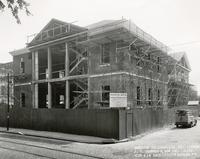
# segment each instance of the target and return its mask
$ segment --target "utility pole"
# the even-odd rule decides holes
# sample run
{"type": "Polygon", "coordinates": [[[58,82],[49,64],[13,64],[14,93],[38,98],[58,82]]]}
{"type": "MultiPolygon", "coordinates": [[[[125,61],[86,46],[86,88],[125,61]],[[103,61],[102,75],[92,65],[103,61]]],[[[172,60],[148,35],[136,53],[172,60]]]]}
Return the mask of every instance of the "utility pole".
{"type": "Polygon", "coordinates": [[[7,131],[9,131],[9,117],[10,119],[9,113],[10,109],[9,100],[10,96],[9,85],[10,82],[9,77],[9,72],[7,75],[7,131]]]}

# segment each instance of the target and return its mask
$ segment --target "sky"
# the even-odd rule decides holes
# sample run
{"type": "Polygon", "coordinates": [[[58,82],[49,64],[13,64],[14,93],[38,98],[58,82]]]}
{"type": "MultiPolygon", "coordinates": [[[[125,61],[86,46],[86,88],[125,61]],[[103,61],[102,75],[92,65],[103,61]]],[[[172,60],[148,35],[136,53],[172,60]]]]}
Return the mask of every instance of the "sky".
{"type": "Polygon", "coordinates": [[[16,22],[8,10],[0,13],[0,22],[1,26],[0,33],[0,63],[12,61],[12,58],[8,52],[25,47],[27,40],[27,36],[38,33],[53,17],[66,22],[73,22],[77,25],[84,26],[106,19],[119,19],[123,18],[130,19],[146,32],[150,34],[160,41],[172,48],[171,52],[180,51],[186,51],[192,70],[190,74],[190,83],[195,84],[197,87],[200,95],[200,61],[199,63],[200,55],[200,5],[200,0],[72,0],[74,1],[66,0],[27,0],[30,4],[29,10],[30,10],[33,16],[27,16],[23,11],[20,14],[22,24],[16,24],[16,22]]]}

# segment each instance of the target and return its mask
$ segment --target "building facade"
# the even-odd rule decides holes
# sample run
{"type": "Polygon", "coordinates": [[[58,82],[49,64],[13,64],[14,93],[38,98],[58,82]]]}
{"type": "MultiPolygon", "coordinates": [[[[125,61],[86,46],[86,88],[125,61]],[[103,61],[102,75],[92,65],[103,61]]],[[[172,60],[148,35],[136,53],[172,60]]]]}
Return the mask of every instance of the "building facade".
{"type": "MultiPolygon", "coordinates": [[[[139,28],[132,22],[124,19],[118,20],[107,20],[96,23],[86,27],[82,27],[67,23],[53,19],[28,43],[26,48],[14,51],[10,53],[13,57],[15,81],[14,94],[17,99],[14,104],[19,107],[40,108],[57,108],[70,109],[85,108],[94,109],[109,108],[109,97],[110,93],[127,93],[127,106],[130,108],[144,108],[149,107],[166,109],[170,98],[168,94],[169,80],[173,76],[169,72],[180,65],[175,62],[173,66],[171,65],[169,70],[169,60],[178,61],[167,54],[168,47],[166,46],[139,28]]],[[[184,82],[189,82],[186,77],[184,82]]]]}
{"type": "Polygon", "coordinates": [[[188,102],[189,98],[191,94],[190,90],[192,86],[189,82],[189,74],[191,70],[191,69],[187,56],[185,52],[176,52],[178,53],[169,54],[171,58],[169,61],[168,68],[169,77],[168,88],[168,103],[169,107],[180,106],[186,106],[188,102]]]}
{"type": "Polygon", "coordinates": [[[9,98],[9,102],[12,106],[13,104],[14,99],[13,94],[13,77],[12,79],[13,73],[13,63],[11,62],[7,62],[9,63],[1,63],[0,66],[0,104],[7,104],[8,100],[8,73],[10,77],[9,93],[10,97],[9,98]]]}

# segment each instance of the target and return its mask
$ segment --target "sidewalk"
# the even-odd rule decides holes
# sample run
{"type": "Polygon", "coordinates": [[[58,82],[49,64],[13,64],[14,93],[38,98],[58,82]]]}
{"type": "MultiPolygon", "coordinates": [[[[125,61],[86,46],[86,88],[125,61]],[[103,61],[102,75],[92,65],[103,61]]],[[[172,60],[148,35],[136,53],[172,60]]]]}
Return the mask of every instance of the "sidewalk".
{"type": "Polygon", "coordinates": [[[0,133],[6,133],[18,135],[30,136],[35,137],[39,137],[43,138],[59,140],[75,142],[85,143],[94,144],[108,144],[117,142],[117,140],[113,139],[89,136],[80,135],[70,134],[56,132],[42,131],[33,130],[23,129],[13,128],[9,128],[9,131],[7,131],[5,127],[0,127],[0,133]]]}

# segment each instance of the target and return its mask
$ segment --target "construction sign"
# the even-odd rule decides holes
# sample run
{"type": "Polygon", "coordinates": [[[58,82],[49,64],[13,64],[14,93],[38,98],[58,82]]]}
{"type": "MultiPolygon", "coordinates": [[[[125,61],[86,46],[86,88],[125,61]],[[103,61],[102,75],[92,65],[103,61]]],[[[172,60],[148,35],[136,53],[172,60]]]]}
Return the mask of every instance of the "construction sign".
{"type": "Polygon", "coordinates": [[[116,108],[127,107],[127,93],[110,93],[110,107],[112,108],[116,108]]]}

